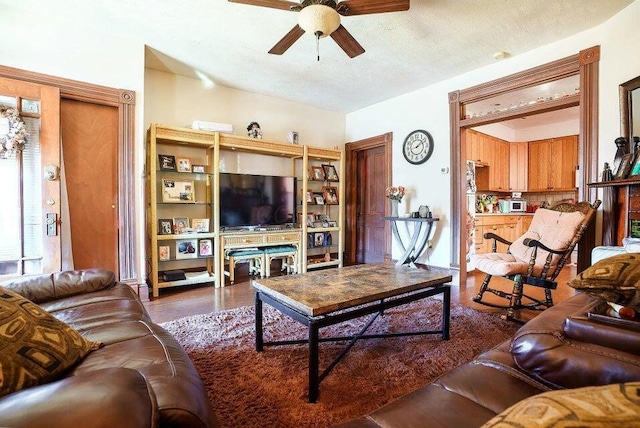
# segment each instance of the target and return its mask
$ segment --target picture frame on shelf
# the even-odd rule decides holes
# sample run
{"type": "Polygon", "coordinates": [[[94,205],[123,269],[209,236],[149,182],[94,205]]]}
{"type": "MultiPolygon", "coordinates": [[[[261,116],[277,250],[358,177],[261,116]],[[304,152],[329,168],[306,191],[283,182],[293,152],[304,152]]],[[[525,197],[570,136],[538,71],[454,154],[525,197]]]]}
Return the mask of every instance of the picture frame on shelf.
{"type": "Polygon", "coordinates": [[[213,254],[212,251],[213,246],[212,241],[211,239],[200,239],[198,243],[198,249],[199,247],[198,255],[199,257],[210,256],[213,254]]]}
{"type": "Polygon", "coordinates": [[[614,179],[622,179],[626,178],[630,171],[632,166],[631,164],[632,156],[634,156],[630,153],[626,153],[628,154],[623,155],[621,159],[615,174],[614,175],[614,179]]]}
{"type": "Polygon", "coordinates": [[[329,247],[333,245],[333,243],[332,234],[329,232],[325,232],[324,245],[324,246],[329,247]]]}
{"type": "Polygon", "coordinates": [[[319,205],[323,205],[325,204],[324,197],[322,193],[314,193],[314,196],[315,204],[319,205]]]}
{"type": "Polygon", "coordinates": [[[197,239],[185,239],[181,240],[176,240],[176,259],[182,259],[197,258],[198,254],[197,250],[198,246],[197,239]]]}
{"type": "Polygon", "coordinates": [[[326,227],[338,227],[337,221],[328,221],[328,226],[326,227]]]}
{"type": "Polygon", "coordinates": [[[174,229],[175,234],[181,234],[186,232],[185,228],[186,229],[189,228],[189,219],[186,217],[179,217],[173,219],[174,229]]]}
{"type": "Polygon", "coordinates": [[[313,192],[311,191],[307,191],[306,198],[306,202],[309,203],[314,203],[313,192]]]}
{"type": "Polygon", "coordinates": [[[204,233],[209,232],[210,219],[206,218],[193,218],[191,221],[191,228],[196,232],[200,233],[204,233]]]}
{"type": "Polygon", "coordinates": [[[191,203],[195,202],[195,188],[193,180],[176,180],[162,179],[162,202],[167,203],[191,203]]]}
{"type": "Polygon", "coordinates": [[[158,160],[159,170],[162,171],[176,171],[176,160],[175,156],[171,155],[162,154],[158,154],[158,160]]]}
{"type": "Polygon", "coordinates": [[[337,182],[339,181],[339,177],[337,173],[336,169],[333,165],[329,164],[323,164],[322,166],[326,182],[327,181],[333,182],[337,182]]]}
{"type": "Polygon", "coordinates": [[[320,247],[324,246],[324,233],[322,232],[317,232],[315,233],[314,234],[314,247],[320,247]]]}
{"type": "Polygon", "coordinates": [[[203,165],[196,164],[192,165],[192,172],[195,173],[205,173],[206,171],[206,166],[204,165],[203,165]]]}
{"type": "Polygon", "coordinates": [[[169,235],[173,234],[174,229],[173,224],[173,220],[171,219],[158,219],[158,235],[169,235]]]}
{"type": "Polygon", "coordinates": [[[323,168],[320,166],[312,166],[311,169],[312,174],[311,175],[312,180],[317,181],[323,181],[325,180],[325,176],[323,168]]]}
{"type": "Polygon", "coordinates": [[[323,195],[325,203],[329,205],[335,205],[339,204],[338,194],[338,190],[336,187],[330,186],[324,186],[323,189],[323,195]]]}
{"type": "Polygon", "coordinates": [[[308,233],[307,236],[307,248],[314,248],[314,234],[312,233],[308,233]]]}
{"type": "Polygon", "coordinates": [[[170,260],[170,246],[159,246],[158,249],[158,257],[159,261],[166,261],[170,260]]]}
{"type": "Polygon", "coordinates": [[[308,214],[306,224],[307,222],[307,227],[314,227],[315,217],[313,214],[308,214]]]}
{"type": "Polygon", "coordinates": [[[180,172],[192,172],[191,159],[189,158],[177,158],[177,171],[180,172]]]}

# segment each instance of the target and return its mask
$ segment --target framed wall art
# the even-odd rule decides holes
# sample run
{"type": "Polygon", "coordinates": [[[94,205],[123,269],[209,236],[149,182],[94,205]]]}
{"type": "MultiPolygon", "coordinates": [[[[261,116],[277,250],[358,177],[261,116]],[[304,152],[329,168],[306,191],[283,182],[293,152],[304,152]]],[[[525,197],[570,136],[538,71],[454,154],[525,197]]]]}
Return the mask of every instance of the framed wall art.
{"type": "Polygon", "coordinates": [[[206,172],[206,168],[205,165],[198,165],[194,164],[193,166],[192,164],[192,172],[195,173],[204,173],[206,172]]]}
{"type": "Polygon", "coordinates": [[[158,156],[159,160],[159,167],[160,171],[176,171],[176,161],[175,156],[163,154],[159,154],[158,156]]]}
{"type": "Polygon", "coordinates": [[[187,228],[189,228],[189,219],[186,217],[182,217],[178,218],[174,218],[173,220],[174,226],[174,230],[175,234],[178,234],[185,233],[187,228]]]}
{"type": "Polygon", "coordinates": [[[162,179],[162,202],[167,203],[191,203],[195,201],[195,189],[193,180],[174,180],[162,179]]]}
{"type": "Polygon", "coordinates": [[[170,260],[170,246],[159,246],[158,249],[158,257],[160,261],[166,261],[170,260]]]}
{"type": "Polygon", "coordinates": [[[191,220],[191,224],[192,230],[193,228],[195,232],[209,232],[209,227],[210,221],[208,218],[204,218],[198,219],[195,218],[191,220]]]}

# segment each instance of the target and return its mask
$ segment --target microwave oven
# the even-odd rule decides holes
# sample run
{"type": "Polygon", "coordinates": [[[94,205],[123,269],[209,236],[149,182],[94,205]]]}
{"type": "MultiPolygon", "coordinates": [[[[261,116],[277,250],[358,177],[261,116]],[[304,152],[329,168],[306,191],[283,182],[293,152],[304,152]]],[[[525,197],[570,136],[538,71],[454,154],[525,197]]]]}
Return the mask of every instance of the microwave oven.
{"type": "Polygon", "coordinates": [[[508,201],[510,206],[509,208],[509,212],[526,212],[526,210],[527,204],[525,200],[514,200],[512,199],[508,201]]]}

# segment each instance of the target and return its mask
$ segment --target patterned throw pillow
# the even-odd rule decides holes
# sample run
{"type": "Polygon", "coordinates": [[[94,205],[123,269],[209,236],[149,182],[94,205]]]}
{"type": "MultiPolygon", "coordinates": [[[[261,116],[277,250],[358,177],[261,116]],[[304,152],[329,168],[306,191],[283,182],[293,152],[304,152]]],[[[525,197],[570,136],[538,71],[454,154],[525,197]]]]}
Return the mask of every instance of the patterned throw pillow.
{"type": "Polygon", "coordinates": [[[640,382],[629,383],[571,389],[546,392],[521,401],[507,409],[484,424],[481,428],[578,427],[582,428],[629,427],[640,427],[640,382]]]}
{"type": "Polygon", "coordinates": [[[29,300],[3,287],[0,287],[0,396],[33,386],[47,383],[63,375],[65,371],[77,363],[93,350],[97,349],[103,344],[85,339],[76,331],[29,300]]]}
{"type": "Polygon", "coordinates": [[[640,253],[625,253],[602,259],[577,275],[575,279],[569,282],[570,286],[580,291],[609,302],[632,308],[636,311],[640,311],[640,253]]]}

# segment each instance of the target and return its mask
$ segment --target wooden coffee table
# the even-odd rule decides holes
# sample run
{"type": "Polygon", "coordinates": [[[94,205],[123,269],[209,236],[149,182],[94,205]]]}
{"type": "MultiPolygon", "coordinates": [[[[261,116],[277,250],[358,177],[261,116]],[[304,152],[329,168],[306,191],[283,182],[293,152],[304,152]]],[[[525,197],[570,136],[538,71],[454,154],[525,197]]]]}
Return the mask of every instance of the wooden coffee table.
{"type": "Polygon", "coordinates": [[[450,302],[450,282],[453,278],[449,273],[398,266],[391,263],[376,263],[310,272],[267,279],[254,280],[252,284],[256,291],[255,305],[256,349],[259,353],[267,346],[309,343],[309,402],[316,402],[319,394],[319,384],[357,341],[361,339],[430,334],[440,334],[444,340],[449,340],[450,302]],[[442,326],[440,330],[365,335],[366,330],[384,310],[438,294],[443,294],[442,326]],[[308,340],[299,340],[264,342],[263,335],[262,306],[264,302],[308,327],[308,340]],[[319,329],[369,314],[373,314],[361,331],[351,336],[327,338],[319,338],[319,329]],[[345,349],[320,375],[318,344],[327,341],[349,341],[345,349]]]}

